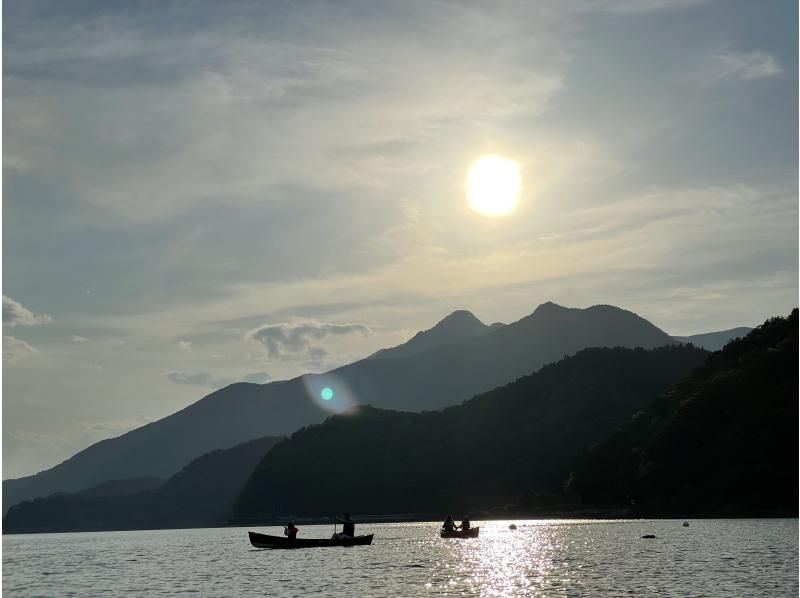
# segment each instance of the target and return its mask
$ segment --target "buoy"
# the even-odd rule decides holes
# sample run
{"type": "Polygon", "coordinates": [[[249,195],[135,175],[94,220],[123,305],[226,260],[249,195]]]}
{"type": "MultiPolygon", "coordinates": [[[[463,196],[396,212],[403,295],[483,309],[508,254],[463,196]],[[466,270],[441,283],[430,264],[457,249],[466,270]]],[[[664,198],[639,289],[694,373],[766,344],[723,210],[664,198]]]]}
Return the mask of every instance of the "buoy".
{"type": "Polygon", "coordinates": [[[517,528],[518,527],[514,524],[510,524],[509,527],[510,530],[516,530],[517,528]]]}
{"type": "Polygon", "coordinates": [[[656,538],[656,536],[652,534],[647,534],[649,535],[644,535],[640,537],[643,539],[652,539],[656,538]]]}
{"type": "Polygon", "coordinates": [[[688,527],[690,526],[689,522],[685,521],[684,521],[682,525],[684,526],[682,527],[688,527]]]}

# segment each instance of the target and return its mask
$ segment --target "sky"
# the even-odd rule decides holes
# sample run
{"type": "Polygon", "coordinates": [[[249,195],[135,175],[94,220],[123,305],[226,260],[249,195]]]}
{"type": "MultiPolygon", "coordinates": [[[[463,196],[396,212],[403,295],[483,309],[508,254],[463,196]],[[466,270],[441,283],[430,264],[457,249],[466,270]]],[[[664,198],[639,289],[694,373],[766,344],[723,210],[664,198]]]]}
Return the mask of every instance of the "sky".
{"type": "Polygon", "coordinates": [[[798,19],[796,2],[657,0],[286,2],[53,1],[3,2],[3,479],[34,473],[95,442],[169,415],[232,381],[266,382],[335,367],[404,341],[457,309],[469,309],[485,323],[516,321],[548,300],[570,307],[612,304],[635,312],[674,336],[759,324],[768,317],[787,314],[798,303],[798,19]],[[469,210],[464,187],[470,163],[489,152],[518,162],[522,188],[516,211],[492,219],[469,210]]]}

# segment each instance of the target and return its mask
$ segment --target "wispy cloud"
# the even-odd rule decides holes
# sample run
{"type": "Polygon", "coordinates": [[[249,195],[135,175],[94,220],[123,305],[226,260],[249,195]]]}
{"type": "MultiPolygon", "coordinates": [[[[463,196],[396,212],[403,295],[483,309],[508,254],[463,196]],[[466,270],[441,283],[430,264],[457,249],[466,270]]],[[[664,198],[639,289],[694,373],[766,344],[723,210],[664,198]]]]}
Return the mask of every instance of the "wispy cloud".
{"type": "Polygon", "coordinates": [[[783,69],[776,57],[764,51],[755,50],[748,52],[729,51],[712,55],[709,60],[708,69],[711,76],[720,79],[731,77],[746,80],[761,79],[776,76],[782,73],[783,69]]]}
{"type": "Polygon", "coordinates": [[[32,346],[24,341],[23,341],[12,336],[5,335],[3,338],[3,362],[10,364],[37,353],[39,352],[32,346]]]}
{"type": "Polygon", "coordinates": [[[19,326],[32,326],[47,323],[51,321],[51,317],[46,314],[37,314],[25,307],[20,303],[3,294],[2,298],[3,304],[3,324],[10,327],[19,326]]]}
{"type": "Polygon", "coordinates": [[[197,386],[212,388],[220,388],[233,382],[226,378],[215,378],[210,374],[206,372],[189,373],[178,371],[173,371],[166,374],[167,379],[175,384],[197,386]]]}

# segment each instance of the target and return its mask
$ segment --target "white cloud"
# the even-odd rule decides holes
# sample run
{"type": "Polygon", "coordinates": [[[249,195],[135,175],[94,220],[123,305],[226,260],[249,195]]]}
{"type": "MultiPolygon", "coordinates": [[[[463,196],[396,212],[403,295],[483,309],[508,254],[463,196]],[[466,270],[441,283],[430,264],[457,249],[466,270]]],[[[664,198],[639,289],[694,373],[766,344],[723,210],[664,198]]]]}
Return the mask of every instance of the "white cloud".
{"type": "Polygon", "coordinates": [[[88,342],[88,338],[76,335],[72,335],[70,339],[73,343],[83,343],[88,342]]]}
{"type": "Polygon", "coordinates": [[[181,351],[188,352],[192,351],[192,342],[190,341],[181,340],[176,343],[176,348],[181,351]]]}
{"type": "Polygon", "coordinates": [[[46,323],[51,321],[51,317],[46,314],[36,314],[18,302],[5,295],[2,296],[3,306],[3,324],[7,326],[12,327],[19,325],[24,326],[32,326],[46,323]]]}
{"type": "Polygon", "coordinates": [[[11,336],[3,336],[3,362],[8,363],[14,363],[24,358],[32,355],[38,353],[36,349],[26,342],[11,336]]]}
{"type": "Polygon", "coordinates": [[[96,364],[86,363],[80,363],[78,367],[82,370],[92,372],[98,373],[104,370],[103,369],[102,366],[96,364]]]}

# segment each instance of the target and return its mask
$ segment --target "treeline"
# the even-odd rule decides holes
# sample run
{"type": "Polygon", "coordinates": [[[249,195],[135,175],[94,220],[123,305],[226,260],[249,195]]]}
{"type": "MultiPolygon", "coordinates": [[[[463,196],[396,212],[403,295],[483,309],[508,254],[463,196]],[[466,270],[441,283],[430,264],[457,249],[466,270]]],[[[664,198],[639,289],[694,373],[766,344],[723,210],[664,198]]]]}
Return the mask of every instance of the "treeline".
{"type": "Polygon", "coordinates": [[[731,342],[710,357],[705,365],[634,417],[630,423],[578,460],[568,487],[586,503],[597,505],[626,505],[640,515],[713,516],[774,515],[798,516],[798,313],[796,308],[788,318],[772,318],[745,337],[731,342]]]}

